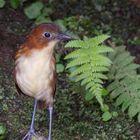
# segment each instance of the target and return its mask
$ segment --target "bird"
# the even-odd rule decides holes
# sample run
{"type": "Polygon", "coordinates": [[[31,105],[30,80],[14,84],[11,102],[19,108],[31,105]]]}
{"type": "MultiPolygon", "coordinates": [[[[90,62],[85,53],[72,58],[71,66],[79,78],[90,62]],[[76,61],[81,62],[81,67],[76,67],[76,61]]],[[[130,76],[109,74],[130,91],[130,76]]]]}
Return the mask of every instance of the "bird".
{"type": "Polygon", "coordinates": [[[49,111],[49,128],[48,139],[46,140],[50,140],[52,139],[51,135],[52,127],[53,102],[56,89],[56,69],[55,54],[54,56],[55,50],[55,46],[59,46],[60,45],[56,45],[61,41],[69,41],[73,38],[63,33],[58,26],[52,23],[43,23],[39,25],[38,25],[32,29],[28,36],[27,35],[26,39],[16,52],[15,56],[14,77],[15,81],[15,85],[19,93],[21,93],[30,97],[34,98],[34,107],[33,111],[31,124],[29,130],[22,139],[23,140],[30,140],[33,135],[35,136],[36,134],[34,127],[35,114],[36,114],[37,107],[41,109],[48,109],[49,111]]]}

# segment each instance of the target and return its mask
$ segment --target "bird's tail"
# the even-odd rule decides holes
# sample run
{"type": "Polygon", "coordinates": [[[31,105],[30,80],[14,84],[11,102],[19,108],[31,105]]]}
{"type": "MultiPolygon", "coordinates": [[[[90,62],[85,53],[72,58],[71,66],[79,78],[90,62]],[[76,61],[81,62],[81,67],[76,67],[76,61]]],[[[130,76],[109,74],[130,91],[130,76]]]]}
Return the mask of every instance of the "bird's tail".
{"type": "Polygon", "coordinates": [[[48,108],[48,105],[46,101],[43,101],[39,100],[38,103],[38,108],[42,110],[44,110],[48,108]]]}

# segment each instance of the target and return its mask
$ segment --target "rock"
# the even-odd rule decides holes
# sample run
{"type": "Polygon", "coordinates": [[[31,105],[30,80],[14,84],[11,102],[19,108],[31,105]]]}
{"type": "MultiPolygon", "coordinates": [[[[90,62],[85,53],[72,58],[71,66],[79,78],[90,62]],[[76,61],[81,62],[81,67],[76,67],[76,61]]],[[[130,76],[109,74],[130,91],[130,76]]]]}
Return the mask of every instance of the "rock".
{"type": "Polygon", "coordinates": [[[32,140],[46,140],[48,139],[43,136],[41,136],[37,134],[36,136],[32,136],[31,139],[32,140]]]}

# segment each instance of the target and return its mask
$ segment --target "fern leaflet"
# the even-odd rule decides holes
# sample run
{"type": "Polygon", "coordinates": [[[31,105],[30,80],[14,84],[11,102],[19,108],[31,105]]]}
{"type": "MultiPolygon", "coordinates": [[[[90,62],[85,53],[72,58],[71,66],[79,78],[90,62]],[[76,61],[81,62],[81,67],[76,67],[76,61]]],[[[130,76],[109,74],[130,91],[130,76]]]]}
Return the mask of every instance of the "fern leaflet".
{"type": "Polygon", "coordinates": [[[134,63],[134,57],[133,57],[126,51],[124,46],[119,47],[115,48],[115,51],[111,54],[109,56],[113,63],[112,64],[109,71],[108,75],[110,83],[108,87],[107,88],[111,94],[112,99],[116,99],[116,103],[119,107],[121,104],[122,111],[124,111],[128,109],[128,114],[130,118],[134,117],[134,116],[138,115],[138,119],[140,123],[140,76],[136,73],[138,67],[140,67],[140,65],[134,63]]]}
{"type": "Polygon", "coordinates": [[[105,35],[101,35],[93,38],[88,38],[84,40],[76,40],[68,42],[65,47],[73,48],[77,49],[67,55],[65,58],[70,60],[68,64],[67,63],[67,68],[71,68],[75,67],[73,71],[71,72],[71,76],[75,77],[75,81],[81,81],[81,85],[85,85],[85,87],[88,91],[88,93],[86,95],[86,99],[91,99],[95,96],[99,103],[100,103],[101,107],[103,107],[103,102],[102,95],[103,85],[102,87],[103,81],[107,79],[107,76],[103,73],[108,71],[111,64],[112,63],[110,59],[105,56],[106,53],[114,51],[111,48],[104,45],[102,45],[102,42],[108,38],[110,36],[105,35]]]}

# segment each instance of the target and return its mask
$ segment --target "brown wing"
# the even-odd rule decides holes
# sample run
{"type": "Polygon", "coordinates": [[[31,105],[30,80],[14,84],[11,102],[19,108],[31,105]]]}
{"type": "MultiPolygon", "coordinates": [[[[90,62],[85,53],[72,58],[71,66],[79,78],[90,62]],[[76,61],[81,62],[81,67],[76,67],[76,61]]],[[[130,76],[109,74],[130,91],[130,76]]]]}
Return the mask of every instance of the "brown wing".
{"type": "Polygon", "coordinates": [[[25,95],[20,89],[17,83],[16,78],[16,70],[14,68],[14,79],[15,85],[18,95],[23,94],[21,95],[25,95]]]}
{"type": "Polygon", "coordinates": [[[54,55],[51,60],[51,64],[55,66],[55,68],[53,72],[54,74],[53,73],[53,78],[50,82],[50,85],[53,89],[53,93],[52,93],[54,97],[56,90],[56,83],[57,79],[56,70],[56,60],[54,55]]]}

